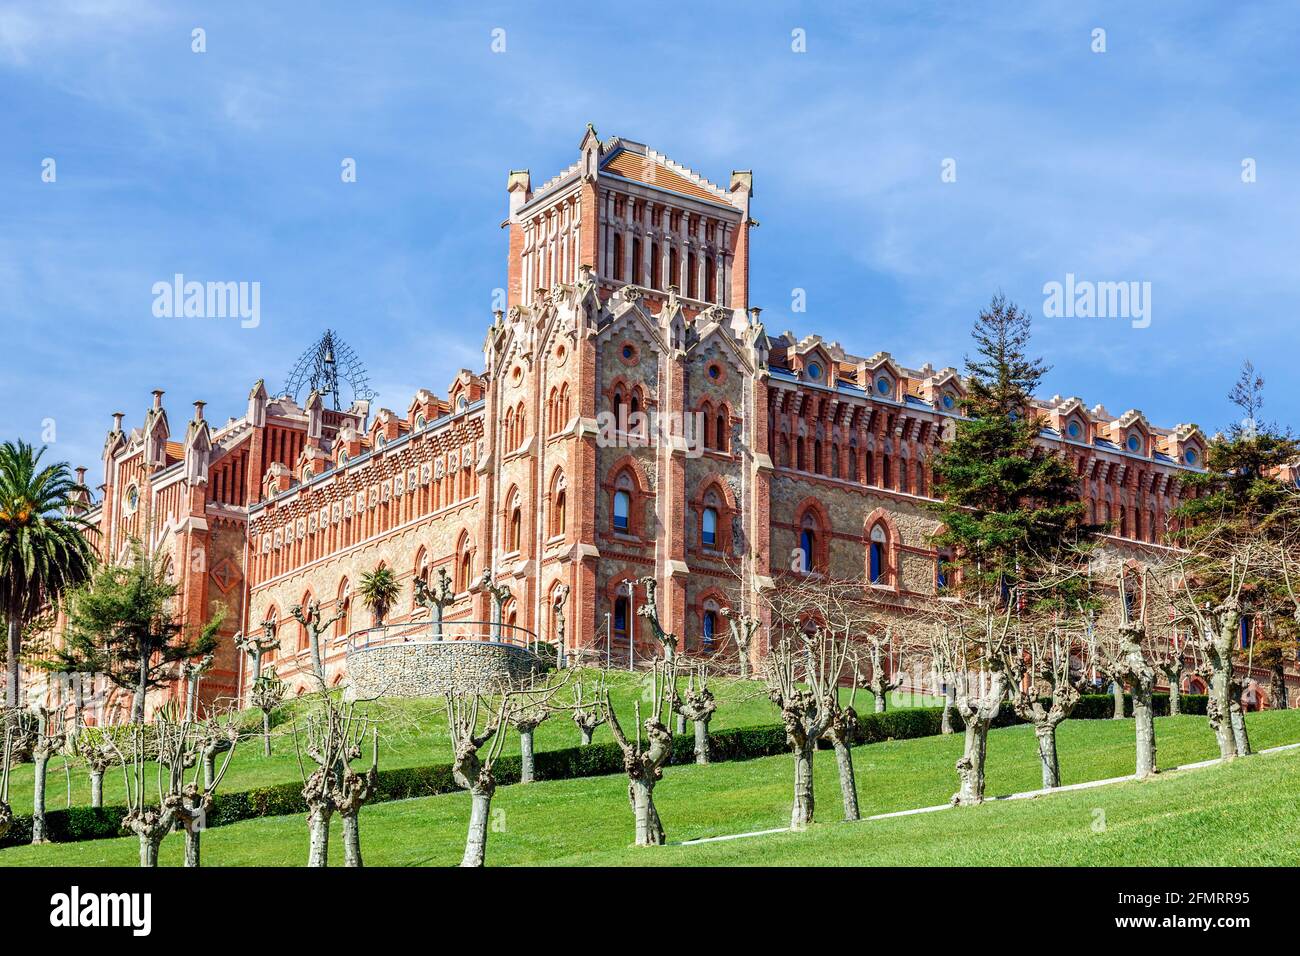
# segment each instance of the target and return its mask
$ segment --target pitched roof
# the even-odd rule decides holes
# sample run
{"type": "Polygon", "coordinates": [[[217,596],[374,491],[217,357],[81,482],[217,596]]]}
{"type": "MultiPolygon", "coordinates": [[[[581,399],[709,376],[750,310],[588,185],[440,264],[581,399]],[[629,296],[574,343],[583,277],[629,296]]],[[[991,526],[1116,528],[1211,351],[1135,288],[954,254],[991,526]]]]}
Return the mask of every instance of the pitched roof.
{"type": "Polygon", "coordinates": [[[732,206],[731,197],[725,190],[686,167],[639,143],[613,138],[605,144],[605,155],[601,162],[601,168],[616,175],[690,197],[732,206]]]}

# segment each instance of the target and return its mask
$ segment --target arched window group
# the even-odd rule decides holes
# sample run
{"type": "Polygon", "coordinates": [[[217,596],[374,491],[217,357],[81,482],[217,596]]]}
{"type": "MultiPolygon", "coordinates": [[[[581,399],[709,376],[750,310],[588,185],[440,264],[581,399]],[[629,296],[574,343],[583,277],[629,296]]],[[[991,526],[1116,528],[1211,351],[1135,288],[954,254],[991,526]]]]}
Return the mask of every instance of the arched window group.
{"type": "Polygon", "coordinates": [[[703,444],[705,449],[723,453],[730,453],[730,408],[724,403],[715,407],[710,401],[704,401],[699,410],[703,444]]]}
{"type": "Polygon", "coordinates": [[[547,403],[547,434],[555,434],[562,430],[569,420],[570,416],[570,400],[568,384],[564,383],[559,386],[552,388],[547,403]]]}
{"type": "Polygon", "coordinates": [[[552,481],[549,521],[548,526],[548,536],[552,538],[561,537],[566,533],[567,515],[567,483],[563,473],[557,470],[552,481]]]}
{"type": "Polygon", "coordinates": [[[514,451],[523,444],[527,436],[527,417],[524,403],[522,399],[514,408],[507,408],[503,421],[503,429],[502,433],[507,452],[514,451]]]}
{"type": "Polygon", "coordinates": [[[511,494],[507,496],[507,518],[505,547],[507,552],[514,553],[521,551],[522,541],[522,499],[518,490],[513,490],[511,494]]]}

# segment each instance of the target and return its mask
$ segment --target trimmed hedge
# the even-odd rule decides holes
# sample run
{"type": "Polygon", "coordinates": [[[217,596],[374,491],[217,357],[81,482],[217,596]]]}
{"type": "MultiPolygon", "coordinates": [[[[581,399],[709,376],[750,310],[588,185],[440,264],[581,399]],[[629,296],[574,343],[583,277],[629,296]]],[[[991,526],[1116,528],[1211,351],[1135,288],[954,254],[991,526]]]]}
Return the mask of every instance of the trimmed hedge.
{"type": "MultiPolygon", "coordinates": [[[[307,813],[299,781],[216,795],[208,826],[219,826],[253,818],[307,813]]],[[[590,745],[535,753],[535,777],[540,780],[574,779],[623,773],[622,751],[613,741],[590,745]]],[[[934,736],[941,732],[942,708],[934,707],[859,714],[859,745],[934,736]]],[[[121,836],[126,807],[112,806],[100,808],[79,807],[46,811],[47,829],[52,842],[68,842],[121,836]]],[[[373,803],[445,794],[458,790],[449,764],[381,770],[373,803]]],[[[710,734],[711,759],[718,762],[747,760],[789,752],[781,724],[718,731],[710,734]]],[[[1072,714],[1072,719],[1106,719],[1114,713],[1111,694],[1083,695],[1072,714]]],[[[9,831],[0,840],[0,848],[31,843],[31,816],[15,814],[9,831]]],[[[512,755],[498,759],[495,770],[499,785],[518,783],[521,758],[512,755]]],[[[674,734],[671,764],[688,764],[694,762],[694,737],[674,734]]],[[[1207,696],[1183,694],[1181,700],[1183,714],[1204,715],[1207,696]]],[[[1003,727],[1022,722],[1005,702],[992,726],[1003,727]]],[[[1168,694],[1155,694],[1156,715],[1168,714],[1168,694]]],[[[954,707],[951,716],[955,731],[964,730],[960,715],[954,707]]],[[[1131,698],[1126,694],[1127,713],[1131,713],[1131,698]]]]}

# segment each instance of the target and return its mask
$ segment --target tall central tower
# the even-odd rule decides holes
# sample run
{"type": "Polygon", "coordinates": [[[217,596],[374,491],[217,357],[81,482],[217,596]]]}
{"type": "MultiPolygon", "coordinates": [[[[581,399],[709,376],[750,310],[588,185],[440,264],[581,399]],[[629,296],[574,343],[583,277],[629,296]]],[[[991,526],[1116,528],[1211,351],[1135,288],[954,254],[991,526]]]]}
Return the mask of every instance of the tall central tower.
{"type": "Polygon", "coordinates": [[[532,305],[538,294],[560,283],[575,283],[584,267],[592,269],[602,300],[629,283],[645,290],[649,306],[656,311],[672,287],[688,313],[693,315],[712,305],[743,310],[748,307],[748,239],[752,173],[735,170],[726,190],[640,143],[615,137],[602,142],[590,125],[579,146],[579,160],[533,191],[528,170],[509,173],[509,305],[532,305]]]}

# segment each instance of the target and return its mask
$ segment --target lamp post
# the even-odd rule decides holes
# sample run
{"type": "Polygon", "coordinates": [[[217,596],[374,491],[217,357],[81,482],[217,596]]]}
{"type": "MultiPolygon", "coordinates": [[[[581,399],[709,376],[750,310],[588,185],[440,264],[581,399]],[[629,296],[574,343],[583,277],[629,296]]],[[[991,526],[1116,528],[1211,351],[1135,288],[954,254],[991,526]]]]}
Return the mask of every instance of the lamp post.
{"type": "Polygon", "coordinates": [[[634,595],[635,583],[632,579],[626,582],[628,593],[628,623],[629,645],[629,672],[635,672],[635,625],[636,617],[634,603],[634,595]]]}

